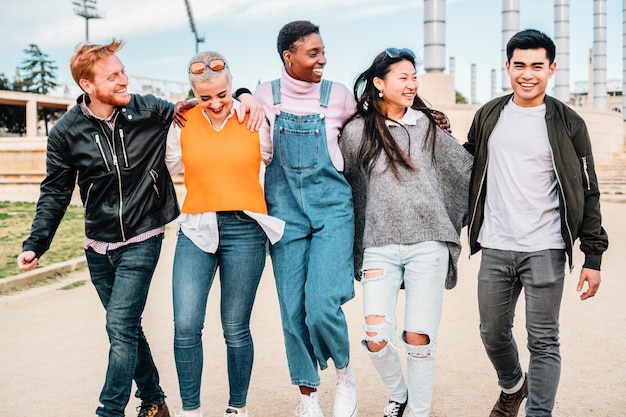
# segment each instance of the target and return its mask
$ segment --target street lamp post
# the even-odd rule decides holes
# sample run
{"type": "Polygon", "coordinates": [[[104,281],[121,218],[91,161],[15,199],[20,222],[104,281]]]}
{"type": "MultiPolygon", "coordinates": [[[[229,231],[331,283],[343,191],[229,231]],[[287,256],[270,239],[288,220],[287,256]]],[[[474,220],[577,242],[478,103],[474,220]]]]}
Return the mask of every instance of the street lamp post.
{"type": "Polygon", "coordinates": [[[185,0],[185,4],[190,24],[191,30],[195,37],[195,43],[196,53],[198,53],[198,44],[205,41],[205,38],[200,36],[197,31],[191,8],[191,6],[189,2],[189,0],[185,0]]]}
{"type": "Polygon", "coordinates": [[[84,18],[86,23],[85,36],[85,42],[89,42],[89,19],[98,19],[104,17],[100,14],[99,14],[96,8],[96,0],[73,0],[74,10],[75,14],[84,18]]]}

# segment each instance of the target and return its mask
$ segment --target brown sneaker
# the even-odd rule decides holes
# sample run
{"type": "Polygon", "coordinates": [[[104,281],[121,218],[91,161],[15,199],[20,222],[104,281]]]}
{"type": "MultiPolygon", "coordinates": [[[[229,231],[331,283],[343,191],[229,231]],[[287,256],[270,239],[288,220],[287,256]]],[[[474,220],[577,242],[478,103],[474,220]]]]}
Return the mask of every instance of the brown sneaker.
{"type": "Polygon", "coordinates": [[[137,417],[171,417],[167,406],[165,402],[161,404],[142,404],[137,407],[138,415],[137,417]]]}
{"type": "Polygon", "coordinates": [[[525,379],[521,389],[517,392],[512,394],[508,394],[502,391],[498,400],[494,406],[489,416],[490,417],[517,417],[521,403],[528,395],[528,388],[527,375],[525,375],[525,379]]]}

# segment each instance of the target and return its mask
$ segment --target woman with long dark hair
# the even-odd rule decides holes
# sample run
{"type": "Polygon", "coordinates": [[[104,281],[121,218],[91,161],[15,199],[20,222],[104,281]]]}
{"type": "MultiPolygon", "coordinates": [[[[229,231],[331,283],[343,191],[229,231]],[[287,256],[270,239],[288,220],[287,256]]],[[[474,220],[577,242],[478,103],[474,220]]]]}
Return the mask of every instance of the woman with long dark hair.
{"type": "Polygon", "coordinates": [[[461,250],[459,236],[467,216],[467,198],[472,158],[454,138],[438,127],[431,111],[419,96],[414,53],[408,49],[389,48],[376,56],[369,68],[358,76],[353,91],[357,99],[357,114],[346,124],[339,142],[344,158],[344,173],[352,188],[355,211],[355,264],[362,277],[365,338],[363,343],[388,393],[389,403],[384,409],[384,416],[401,416],[408,404],[410,417],[427,417],[430,411],[437,346],[437,334],[441,313],[444,287],[451,288],[456,284],[456,264],[461,250]],[[406,349],[407,365],[407,380],[403,375],[396,339],[395,309],[400,288],[406,289],[406,302],[401,339],[406,349]]]}

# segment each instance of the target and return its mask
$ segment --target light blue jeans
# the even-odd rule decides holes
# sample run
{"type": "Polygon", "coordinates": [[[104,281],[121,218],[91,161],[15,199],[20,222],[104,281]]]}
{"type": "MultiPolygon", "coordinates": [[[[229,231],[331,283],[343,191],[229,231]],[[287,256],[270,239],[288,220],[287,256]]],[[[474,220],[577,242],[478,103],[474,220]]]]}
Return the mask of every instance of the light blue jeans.
{"type": "Polygon", "coordinates": [[[522,289],[524,289],[526,308],[526,326],[530,356],[528,375],[529,394],[526,405],[526,415],[530,417],[551,417],[560,376],[561,360],[559,346],[559,315],[564,283],[565,263],[565,250],[546,250],[535,252],[524,252],[506,251],[483,248],[480,270],[478,276],[478,296],[480,319],[480,333],[486,351],[497,373],[499,384],[502,388],[510,388],[516,385],[524,374],[519,359],[517,344],[512,333],[516,304],[522,289]]]}
{"type": "Polygon", "coordinates": [[[387,344],[381,351],[368,353],[391,399],[400,401],[408,395],[409,417],[428,417],[431,406],[437,345],[437,336],[441,315],[445,279],[448,269],[449,252],[446,243],[437,241],[428,241],[407,245],[392,244],[380,247],[369,247],[364,250],[363,271],[381,271],[380,276],[362,279],[364,317],[373,316],[385,317],[385,323],[378,325],[364,325],[365,332],[376,335],[365,337],[362,344],[367,349],[367,341],[380,342],[386,340],[387,344]],[[396,311],[397,299],[404,281],[406,296],[403,331],[400,337],[407,352],[407,384],[402,372],[400,355],[396,343],[396,311]],[[427,335],[430,341],[428,345],[417,346],[406,343],[405,331],[427,335]]]}
{"type": "Polygon", "coordinates": [[[258,223],[240,211],[226,214],[217,213],[220,241],[216,254],[206,253],[196,246],[183,232],[179,230],[173,268],[173,298],[175,331],[174,342],[174,352],[183,410],[192,410],[200,407],[200,393],[203,362],[202,333],[205,317],[208,296],[218,265],[220,270],[220,308],[222,327],[227,349],[227,363],[230,394],[228,406],[245,408],[253,363],[254,350],[250,327],[250,318],[266,257],[266,236],[258,223]]]}

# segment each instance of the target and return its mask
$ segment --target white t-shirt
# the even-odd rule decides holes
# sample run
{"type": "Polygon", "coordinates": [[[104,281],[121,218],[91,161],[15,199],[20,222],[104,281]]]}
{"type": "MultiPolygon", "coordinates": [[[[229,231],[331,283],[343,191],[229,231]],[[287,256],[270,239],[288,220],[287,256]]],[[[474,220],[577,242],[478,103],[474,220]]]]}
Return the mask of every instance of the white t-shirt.
{"type": "Polygon", "coordinates": [[[564,249],[565,245],[561,233],[557,182],[545,120],[545,104],[537,107],[520,107],[511,100],[505,106],[489,140],[489,148],[484,219],[477,241],[485,248],[529,252],[550,249],[564,249]]]}

